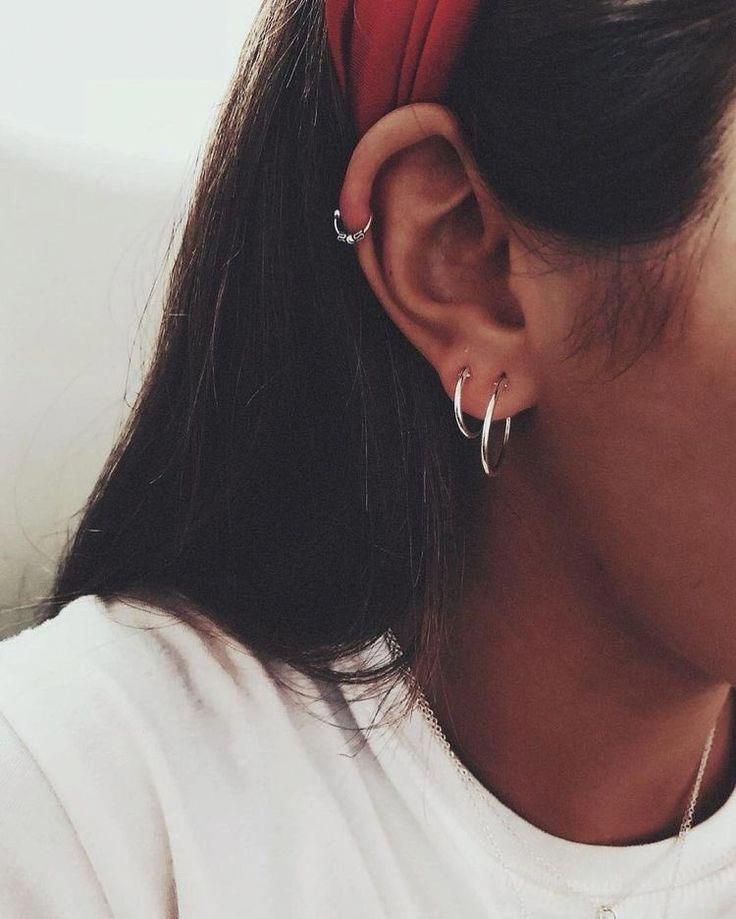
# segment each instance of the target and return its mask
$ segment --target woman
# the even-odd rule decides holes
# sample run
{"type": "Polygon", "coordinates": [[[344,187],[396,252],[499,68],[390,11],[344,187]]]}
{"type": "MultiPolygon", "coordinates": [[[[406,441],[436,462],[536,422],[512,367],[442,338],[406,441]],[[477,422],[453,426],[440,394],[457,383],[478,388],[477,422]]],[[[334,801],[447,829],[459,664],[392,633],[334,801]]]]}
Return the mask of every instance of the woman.
{"type": "Polygon", "coordinates": [[[155,355],[130,421],[93,491],[36,626],[0,644],[0,805],[0,915],[10,917],[520,917],[736,917],[736,767],[733,692],[736,681],[736,364],[735,157],[736,10],[730,0],[497,0],[274,0],[263,7],[227,96],[183,230],[155,355]]]}

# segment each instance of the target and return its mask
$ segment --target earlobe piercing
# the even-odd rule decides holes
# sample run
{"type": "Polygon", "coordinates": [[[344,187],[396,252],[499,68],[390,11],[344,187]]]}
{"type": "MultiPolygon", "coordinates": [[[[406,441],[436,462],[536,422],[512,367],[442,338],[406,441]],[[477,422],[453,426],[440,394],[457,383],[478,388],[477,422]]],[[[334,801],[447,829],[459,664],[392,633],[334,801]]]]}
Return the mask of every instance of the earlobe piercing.
{"type": "MultiPolygon", "coordinates": [[[[499,388],[506,379],[506,374],[502,373],[495,385],[494,392],[490,399],[487,407],[482,430],[481,445],[481,460],[485,473],[490,476],[496,475],[503,461],[504,450],[508,441],[511,427],[511,417],[506,417],[504,435],[498,457],[494,465],[490,468],[488,460],[488,443],[491,425],[499,388]]],[[[503,387],[508,389],[508,383],[503,387]]]]}
{"type": "Polygon", "coordinates": [[[464,382],[470,375],[470,371],[468,367],[464,367],[460,372],[457,378],[454,395],[454,413],[456,421],[461,432],[466,438],[471,439],[478,437],[481,433],[482,427],[475,431],[469,430],[465,424],[461,407],[461,395],[464,382]]]}
{"type": "Polygon", "coordinates": [[[488,460],[488,448],[491,425],[500,387],[507,389],[509,385],[507,375],[503,371],[495,385],[494,391],[489,401],[482,426],[479,430],[473,432],[468,429],[462,417],[461,398],[462,387],[466,379],[471,376],[469,367],[465,367],[458,373],[454,397],[454,412],[456,421],[461,432],[466,438],[471,439],[481,435],[481,462],[486,475],[493,476],[497,475],[503,460],[504,450],[509,438],[511,423],[511,417],[506,418],[503,441],[495,464],[491,466],[488,460]]]}

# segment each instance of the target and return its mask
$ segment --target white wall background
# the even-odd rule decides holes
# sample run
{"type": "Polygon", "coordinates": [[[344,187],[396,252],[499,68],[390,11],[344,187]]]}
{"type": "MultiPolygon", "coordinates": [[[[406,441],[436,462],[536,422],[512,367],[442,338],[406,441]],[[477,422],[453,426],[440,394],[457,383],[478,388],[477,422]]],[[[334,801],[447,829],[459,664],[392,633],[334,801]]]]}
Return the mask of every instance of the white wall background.
{"type": "Polygon", "coordinates": [[[258,0],[218,0],[206,4],[179,0],[131,0],[120,6],[73,0],[60,5],[48,1],[6,9],[0,42],[0,372],[0,638],[23,626],[38,596],[49,588],[54,561],[94,482],[140,384],[140,372],[157,327],[166,269],[164,254],[175,222],[185,207],[204,144],[258,6],[258,0]]]}

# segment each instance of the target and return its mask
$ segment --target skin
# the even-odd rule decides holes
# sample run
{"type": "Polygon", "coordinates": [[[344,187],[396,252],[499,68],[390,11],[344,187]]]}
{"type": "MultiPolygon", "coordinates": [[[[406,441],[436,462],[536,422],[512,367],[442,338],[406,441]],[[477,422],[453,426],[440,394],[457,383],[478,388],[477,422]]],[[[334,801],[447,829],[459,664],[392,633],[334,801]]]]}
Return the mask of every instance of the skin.
{"type": "MultiPolygon", "coordinates": [[[[492,432],[491,457],[496,456],[506,416],[513,422],[499,476],[484,476],[478,455],[477,523],[469,527],[470,550],[453,636],[436,679],[423,688],[455,750],[480,781],[517,813],[552,834],[584,843],[616,845],[655,841],[676,834],[690,795],[706,737],[715,722],[717,728],[693,824],[720,808],[735,784],[734,686],[736,682],[736,313],[736,208],[721,207],[717,221],[685,238],[663,268],[655,247],[639,253],[640,269],[661,277],[661,291],[673,289],[693,263],[701,269],[687,290],[686,307],[658,343],[634,362],[613,360],[602,334],[571,358],[567,336],[582,312],[598,304],[608,282],[601,257],[550,258],[501,208],[484,182],[452,112],[437,103],[420,103],[394,109],[363,134],[350,159],[339,201],[344,226],[356,231],[373,212],[373,227],[354,250],[371,288],[400,330],[436,369],[451,406],[457,375],[467,365],[472,375],[463,388],[463,409],[468,426],[479,427],[496,380],[504,370],[510,386],[499,393],[492,432]]],[[[616,345],[622,355],[641,342],[641,329],[629,318],[616,345]]],[[[729,166],[721,189],[725,205],[736,182],[729,166]]],[[[633,307],[641,288],[628,284],[633,307]]],[[[466,443],[479,454],[478,439],[466,443]]]]}

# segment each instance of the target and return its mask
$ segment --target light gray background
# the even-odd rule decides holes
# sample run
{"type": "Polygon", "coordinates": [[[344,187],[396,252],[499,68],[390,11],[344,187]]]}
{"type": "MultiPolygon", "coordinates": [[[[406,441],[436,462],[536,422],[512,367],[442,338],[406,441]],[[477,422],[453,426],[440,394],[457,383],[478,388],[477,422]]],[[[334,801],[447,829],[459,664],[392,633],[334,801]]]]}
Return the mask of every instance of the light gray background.
{"type": "Polygon", "coordinates": [[[0,41],[0,277],[0,426],[0,638],[18,631],[29,619],[38,597],[50,588],[54,562],[83,505],[135,397],[158,323],[168,264],[164,252],[186,205],[203,147],[259,4],[254,0],[220,0],[207,4],[167,0],[131,0],[120,8],[78,0],[59,5],[48,2],[14,7],[0,41]]]}

